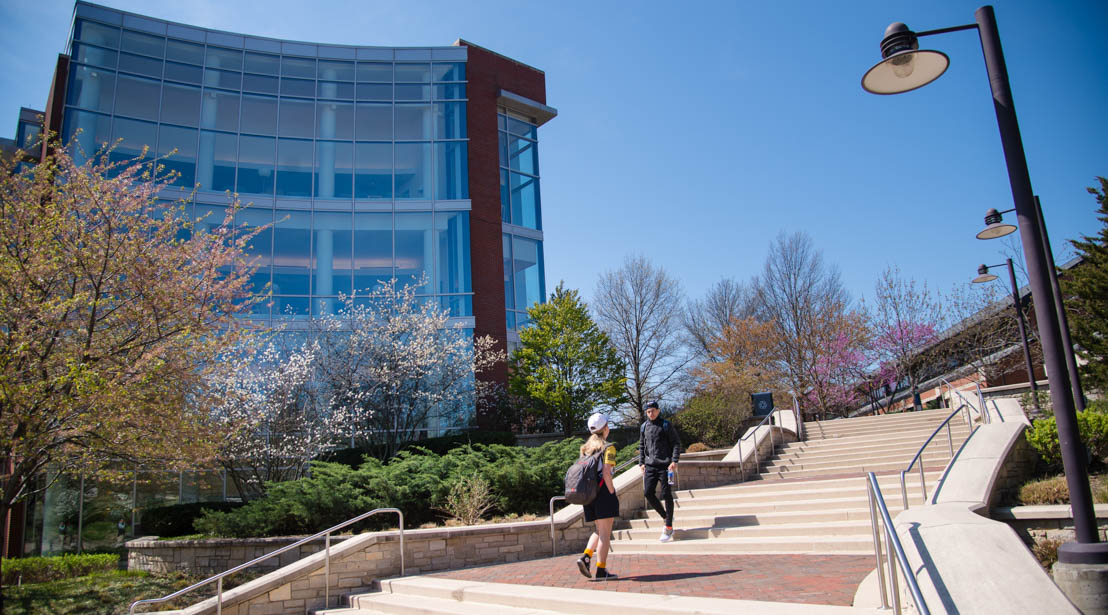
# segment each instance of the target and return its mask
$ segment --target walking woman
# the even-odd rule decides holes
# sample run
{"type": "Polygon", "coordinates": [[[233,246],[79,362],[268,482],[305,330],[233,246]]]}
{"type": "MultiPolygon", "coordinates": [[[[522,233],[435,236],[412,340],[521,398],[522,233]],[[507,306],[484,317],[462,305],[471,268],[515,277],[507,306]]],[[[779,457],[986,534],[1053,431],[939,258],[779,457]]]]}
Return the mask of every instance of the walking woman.
{"type": "Polygon", "coordinates": [[[586,578],[593,578],[590,574],[590,562],[595,552],[597,560],[595,578],[604,579],[617,576],[607,570],[606,561],[610,546],[610,536],[615,520],[619,515],[619,502],[614,485],[612,472],[615,464],[616,452],[614,445],[608,444],[606,440],[609,433],[608,418],[605,414],[595,413],[588,419],[588,426],[591,436],[580,449],[581,456],[587,456],[603,451],[599,489],[596,498],[584,507],[585,522],[594,522],[596,528],[590,537],[583,555],[577,561],[578,568],[586,578]]]}

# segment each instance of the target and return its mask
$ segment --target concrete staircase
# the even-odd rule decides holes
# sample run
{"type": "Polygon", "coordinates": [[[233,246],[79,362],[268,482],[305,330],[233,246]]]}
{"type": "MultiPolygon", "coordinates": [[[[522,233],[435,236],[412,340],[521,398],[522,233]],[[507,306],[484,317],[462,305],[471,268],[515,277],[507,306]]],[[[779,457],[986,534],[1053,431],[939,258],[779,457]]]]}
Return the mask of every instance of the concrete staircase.
{"type": "MultiPolygon", "coordinates": [[[[892,515],[902,510],[898,475],[950,411],[943,410],[805,423],[808,440],[779,446],[774,457],[763,461],[758,478],[739,485],[677,492],[673,542],[658,542],[663,523],[653,510],[630,522],[630,528],[614,531],[613,545],[616,553],[809,553],[872,554],[873,546],[864,473],[875,472],[892,515]]],[[[926,483],[932,487],[951,456],[945,428],[928,448],[923,457],[926,483]]],[[[906,480],[911,506],[922,502],[917,467],[906,480]]],[[[951,424],[951,441],[956,451],[971,429],[956,418],[951,424]]]]}

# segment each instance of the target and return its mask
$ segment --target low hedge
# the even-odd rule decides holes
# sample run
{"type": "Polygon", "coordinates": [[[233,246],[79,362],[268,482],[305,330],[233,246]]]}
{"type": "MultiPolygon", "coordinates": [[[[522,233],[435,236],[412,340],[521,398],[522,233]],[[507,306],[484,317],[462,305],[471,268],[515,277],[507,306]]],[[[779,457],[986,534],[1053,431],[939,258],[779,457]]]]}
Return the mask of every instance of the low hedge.
{"type": "Polygon", "coordinates": [[[120,555],[116,553],[104,553],[100,554],[67,554],[58,556],[17,558],[0,558],[0,582],[5,586],[12,586],[18,583],[37,583],[85,576],[92,573],[112,571],[117,567],[120,555]]]}
{"type": "MultiPolygon", "coordinates": [[[[1099,468],[1108,458],[1108,403],[1101,401],[1089,403],[1085,411],[1076,413],[1078,432],[1081,440],[1085,445],[1093,465],[1099,468]]],[[[1034,421],[1027,433],[1027,440],[1048,466],[1055,469],[1061,467],[1061,453],[1055,417],[1052,416],[1034,421]]]]}
{"type": "MultiPolygon", "coordinates": [[[[515,436],[511,432],[501,431],[476,430],[410,442],[402,447],[400,451],[422,449],[440,455],[447,454],[450,450],[468,445],[482,444],[487,445],[497,444],[507,446],[515,446],[516,442],[515,436]]],[[[332,451],[323,455],[318,461],[341,463],[355,469],[361,465],[367,456],[380,459],[384,456],[384,447],[355,447],[332,451]]]]}

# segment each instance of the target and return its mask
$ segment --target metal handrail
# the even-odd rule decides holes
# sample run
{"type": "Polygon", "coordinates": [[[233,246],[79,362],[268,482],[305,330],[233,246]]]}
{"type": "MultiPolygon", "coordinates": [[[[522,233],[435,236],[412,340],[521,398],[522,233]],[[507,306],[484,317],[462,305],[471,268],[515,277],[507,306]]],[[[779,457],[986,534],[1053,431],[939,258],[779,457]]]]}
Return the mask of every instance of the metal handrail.
{"type": "Polygon", "coordinates": [[[347,526],[379,513],[393,512],[399,514],[400,550],[400,575],[404,576],[404,531],[403,512],[396,508],[378,508],[291,544],[265,555],[259,557],[170,594],[160,598],[139,600],[131,604],[128,613],[134,615],[136,609],[139,605],[159,603],[174,599],[215,580],[217,584],[217,615],[222,614],[223,578],[296,547],[321,537],[325,537],[325,606],[329,605],[330,569],[330,534],[347,526]]]}
{"type": "MultiPolygon", "coordinates": [[[[944,378],[939,378],[940,382],[940,391],[943,384],[945,384],[949,390],[960,398],[967,409],[967,424],[972,425],[972,417],[969,410],[975,406],[963,395],[960,390],[954,387],[949,381],[944,378]]],[[[983,395],[978,384],[974,381],[974,386],[977,388],[979,413],[982,417],[982,421],[986,423],[991,423],[991,417],[986,406],[983,395]]]]}
{"type": "MultiPolygon", "coordinates": [[[[756,435],[758,429],[768,421],[772,419],[773,415],[776,410],[772,410],[757,425],[750,429],[746,435],[740,437],[737,443],[739,455],[740,466],[743,464],[742,445],[743,440],[756,435]]],[[[760,470],[760,462],[758,452],[758,444],[755,437],[754,447],[755,469],[756,475],[760,470]]],[[[776,445],[773,434],[773,430],[771,427],[769,431],[771,442],[771,454],[775,449],[776,445]]],[[[745,473],[744,468],[740,467],[740,482],[745,482],[745,473]]]]}
{"type": "Polygon", "coordinates": [[[894,529],[889,513],[874,472],[868,472],[868,487],[867,491],[870,507],[871,524],[876,558],[882,608],[889,608],[882,559],[882,551],[877,524],[879,515],[883,523],[886,542],[889,546],[886,560],[888,565],[894,614],[901,615],[901,609],[896,567],[893,562],[894,554],[904,576],[916,608],[918,615],[931,615],[922,595],[917,580],[913,574],[902,545],[894,529]]]}
{"type": "Polygon", "coordinates": [[[796,397],[792,395],[793,402],[794,420],[796,421],[797,429],[797,435],[798,441],[804,442],[806,434],[803,419],[796,397]]]}
{"type": "Polygon", "coordinates": [[[953,458],[954,454],[951,430],[949,422],[967,406],[963,403],[942,421],[919,449],[907,467],[900,472],[900,478],[902,501],[905,510],[909,508],[905,476],[919,460],[919,469],[921,485],[924,501],[927,497],[927,493],[924,475],[924,469],[922,459],[922,454],[926,448],[940,431],[945,427],[947,428],[948,442],[951,457],[953,458]]]}

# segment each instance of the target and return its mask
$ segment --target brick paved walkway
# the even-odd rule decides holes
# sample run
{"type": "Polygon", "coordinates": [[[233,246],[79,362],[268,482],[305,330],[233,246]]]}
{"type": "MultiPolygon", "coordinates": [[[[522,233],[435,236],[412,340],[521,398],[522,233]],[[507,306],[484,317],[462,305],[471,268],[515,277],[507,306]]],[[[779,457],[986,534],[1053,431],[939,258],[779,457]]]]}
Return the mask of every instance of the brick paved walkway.
{"type": "Polygon", "coordinates": [[[576,555],[480,567],[432,574],[428,576],[462,580],[689,596],[850,606],[858,585],[874,567],[874,557],[857,555],[728,555],[622,554],[610,555],[609,568],[619,576],[607,581],[591,581],[582,576],[575,565],[576,555]]]}

